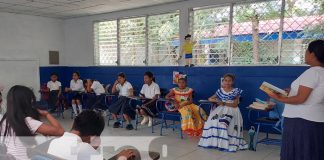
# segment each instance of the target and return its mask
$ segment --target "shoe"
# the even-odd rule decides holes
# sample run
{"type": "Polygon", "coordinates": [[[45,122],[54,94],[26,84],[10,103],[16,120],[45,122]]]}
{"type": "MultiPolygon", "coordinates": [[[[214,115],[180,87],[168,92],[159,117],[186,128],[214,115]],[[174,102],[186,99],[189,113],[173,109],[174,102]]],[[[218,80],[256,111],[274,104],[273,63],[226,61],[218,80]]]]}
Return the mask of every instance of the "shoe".
{"type": "Polygon", "coordinates": [[[133,130],[134,129],[132,124],[127,124],[126,127],[127,130],[133,130]]]}
{"type": "Polygon", "coordinates": [[[148,123],[148,127],[151,127],[153,122],[153,118],[151,117],[147,118],[149,119],[148,123]]]}
{"type": "Polygon", "coordinates": [[[190,64],[190,67],[194,67],[195,65],[194,64],[190,64]]]}
{"type": "Polygon", "coordinates": [[[187,65],[185,65],[185,67],[190,67],[187,65]]]}
{"type": "Polygon", "coordinates": [[[120,122],[115,122],[113,126],[113,128],[119,128],[121,124],[120,122]]]}
{"type": "Polygon", "coordinates": [[[148,116],[144,116],[144,117],[140,124],[143,125],[145,125],[147,122],[148,124],[149,118],[148,116]]]}

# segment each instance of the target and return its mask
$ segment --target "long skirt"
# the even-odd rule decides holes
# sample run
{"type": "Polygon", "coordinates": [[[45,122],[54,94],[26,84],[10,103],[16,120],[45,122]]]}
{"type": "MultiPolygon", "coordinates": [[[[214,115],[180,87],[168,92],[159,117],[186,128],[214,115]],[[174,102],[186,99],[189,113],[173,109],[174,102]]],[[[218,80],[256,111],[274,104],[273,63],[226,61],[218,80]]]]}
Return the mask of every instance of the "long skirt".
{"type": "Polygon", "coordinates": [[[212,148],[217,149],[222,151],[235,152],[239,150],[243,150],[248,148],[247,144],[243,138],[243,120],[240,111],[238,107],[235,108],[223,106],[219,106],[212,110],[204,127],[202,135],[199,142],[198,146],[205,148],[212,148]]]}
{"type": "Polygon", "coordinates": [[[87,97],[86,107],[89,109],[98,109],[105,110],[106,108],[105,102],[104,99],[105,101],[105,96],[104,94],[98,95],[92,94],[88,94],[87,97]]]}
{"type": "Polygon", "coordinates": [[[135,119],[135,117],[136,113],[135,108],[130,105],[130,99],[126,97],[122,96],[121,96],[119,97],[118,97],[117,101],[110,105],[109,107],[109,111],[114,114],[116,114],[116,115],[121,113],[124,114],[128,115],[131,119],[135,119]]]}
{"type": "Polygon", "coordinates": [[[182,126],[182,131],[190,136],[199,136],[201,135],[204,124],[204,120],[200,117],[203,117],[205,120],[206,115],[204,110],[202,109],[201,108],[199,113],[199,108],[198,106],[194,104],[190,104],[190,105],[185,106],[178,110],[180,113],[182,118],[181,122],[182,126]]]}
{"type": "Polygon", "coordinates": [[[300,118],[284,118],[284,126],[282,139],[281,156],[281,160],[324,160],[324,122],[314,122],[310,121],[300,118]]]}

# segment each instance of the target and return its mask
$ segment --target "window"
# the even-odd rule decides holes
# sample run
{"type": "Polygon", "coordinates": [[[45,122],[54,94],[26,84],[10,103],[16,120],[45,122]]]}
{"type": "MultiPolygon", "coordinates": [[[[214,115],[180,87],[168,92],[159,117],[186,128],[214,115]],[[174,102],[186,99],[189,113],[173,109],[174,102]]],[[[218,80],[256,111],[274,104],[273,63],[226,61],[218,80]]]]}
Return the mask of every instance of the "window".
{"type": "MultiPolygon", "coordinates": [[[[324,4],[323,0],[264,0],[264,1],[249,3],[235,3],[227,6],[195,8],[190,12],[190,33],[197,42],[193,50],[193,63],[199,66],[251,65],[297,65],[304,64],[304,53],[308,44],[315,39],[324,39],[324,4]]],[[[178,11],[171,13],[108,21],[94,23],[94,52],[96,65],[151,66],[175,66],[179,65],[178,58],[180,50],[180,33],[179,18],[189,18],[180,16],[178,11]]],[[[184,26],[181,31],[187,31],[184,26]]]]}
{"type": "Polygon", "coordinates": [[[285,15],[283,29],[283,35],[281,55],[281,64],[304,64],[304,56],[307,45],[312,41],[316,39],[324,39],[324,2],[320,0],[286,0],[285,9],[285,15]]]}
{"type": "Polygon", "coordinates": [[[258,64],[278,64],[278,35],[280,26],[280,22],[281,0],[274,0],[276,1],[271,1],[256,3],[235,5],[233,11],[232,39],[232,59],[231,64],[235,65],[258,64]]]}
{"type": "Polygon", "coordinates": [[[180,41],[179,40],[179,12],[174,13],[151,16],[148,17],[148,53],[149,59],[148,64],[154,66],[165,65],[163,66],[172,65],[178,65],[177,58],[178,57],[180,41]]]}
{"type": "Polygon", "coordinates": [[[120,41],[120,65],[133,66],[141,66],[146,65],[146,30],[145,17],[140,17],[138,18],[124,19],[120,20],[119,33],[120,41]]]}
{"type": "Polygon", "coordinates": [[[229,6],[225,7],[221,7],[215,8],[194,10],[191,14],[192,18],[191,24],[193,31],[193,40],[197,41],[196,45],[195,45],[193,54],[193,58],[197,65],[203,66],[220,65],[225,65],[228,63],[229,47],[229,28],[230,7],[229,6]]]}
{"type": "Polygon", "coordinates": [[[95,49],[94,47],[95,59],[95,64],[98,65],[117,65],[117,21],[115,20],[113,21],[98,22],[94,23],[94,43],[95,49]]]}

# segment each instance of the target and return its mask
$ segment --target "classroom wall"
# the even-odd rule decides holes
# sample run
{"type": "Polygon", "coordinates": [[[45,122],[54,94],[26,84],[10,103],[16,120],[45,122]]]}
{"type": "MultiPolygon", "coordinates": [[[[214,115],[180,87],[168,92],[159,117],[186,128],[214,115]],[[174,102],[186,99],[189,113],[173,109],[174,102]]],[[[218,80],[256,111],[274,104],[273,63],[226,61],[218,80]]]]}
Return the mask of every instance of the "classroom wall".
{"type": "Polygon", "coordinates": [[[234,73],[236,76],[235,86],[244,90],[242,97],[242,102],[239,106],[243,116],[246,130],[251,125],[246,118],[248,113],[246,107],[253,102],[255,98],[265,99],[267,95],[258,88],[263,81],[269,82],[281,88],[285,88],[289,87],[293,80],[297,78],[300,74],[306,70],[307,66],[275,66],[277,67],[269,66],[254,66],[236,67],[232,66],[230,67],[195,67],[191,68],[179,67],[40,67],[41,83],[45,83],[49,80],[50,72],[57,72],[59,75],[59,79],[63,84],[63,86],[68,86],[71,79],[72,72],[77,71],[81,72],[81,79],[90,78],[99,80],[102,84],[113,84],[116,78],[117,73],[122,72],[126,73],[128,81],[131,82],[136,90],[140,90],[143,84],[143,73],[148,70],[153,72],[156,78],[156,82],[163,88],[169,89],[173,87],[172,80],[172,75],[173,71],[179,71],[188,75],[188,85],[196,91],[194,98],[196,102],[200,99],[206,99],[212,95],[220,85],[220,77],[226,73],[234,73]]]}
{"type": "Polygon", "coordinates": [[[50,18],[46,18],[37,16],[21,15],[22,14],[4,13],[0,12],[0,58],[19,58],[21,59],[26,58],[39,59],[41,66],[49,66],[49,50],[60,51],[60,61],[62,62],[63,58],[62,54],[64,54],[63,51],[64,39],[63,32],[63,21],[61,20],[50,18]]]}
{"type": "MultiPolygon", "coordinates": [[[[141,8],[121,11],[103,14],[91,16],[69,19],[65,20],[64,23],[65,49],[65,65],[74,66],[90,66],[94,65],[94,60],[93,29],[93,25],[94,21],[113,20],[119,18],[123,18],[149,15],[153,15],[171,12],[178,10],[180,10],[180,34],[182,38],[189,32],[189,10],[193,8],[208,6],[221,5],[225,5],[234,2],[241,2],[245,0],[188,0],[179,2],[155,6],[141,8]]],[[[259,0],[253,0],[256,1],[261,1],[259,0]]],[[[183,41],[183,38],[180,39],[183,41]]]]}

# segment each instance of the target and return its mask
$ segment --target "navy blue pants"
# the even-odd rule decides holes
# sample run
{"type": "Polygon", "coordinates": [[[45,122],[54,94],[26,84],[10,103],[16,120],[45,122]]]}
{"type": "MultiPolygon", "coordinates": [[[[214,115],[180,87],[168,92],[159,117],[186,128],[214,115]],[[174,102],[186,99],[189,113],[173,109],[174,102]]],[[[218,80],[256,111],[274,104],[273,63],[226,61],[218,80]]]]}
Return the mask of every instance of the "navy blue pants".
{"type": "Polygon", "coordinates": [[[299,118],[284,118],[284,126],[282,139],[281,156],[281,160],[324,160],[324,123],[314,122],[299,118]]]}

